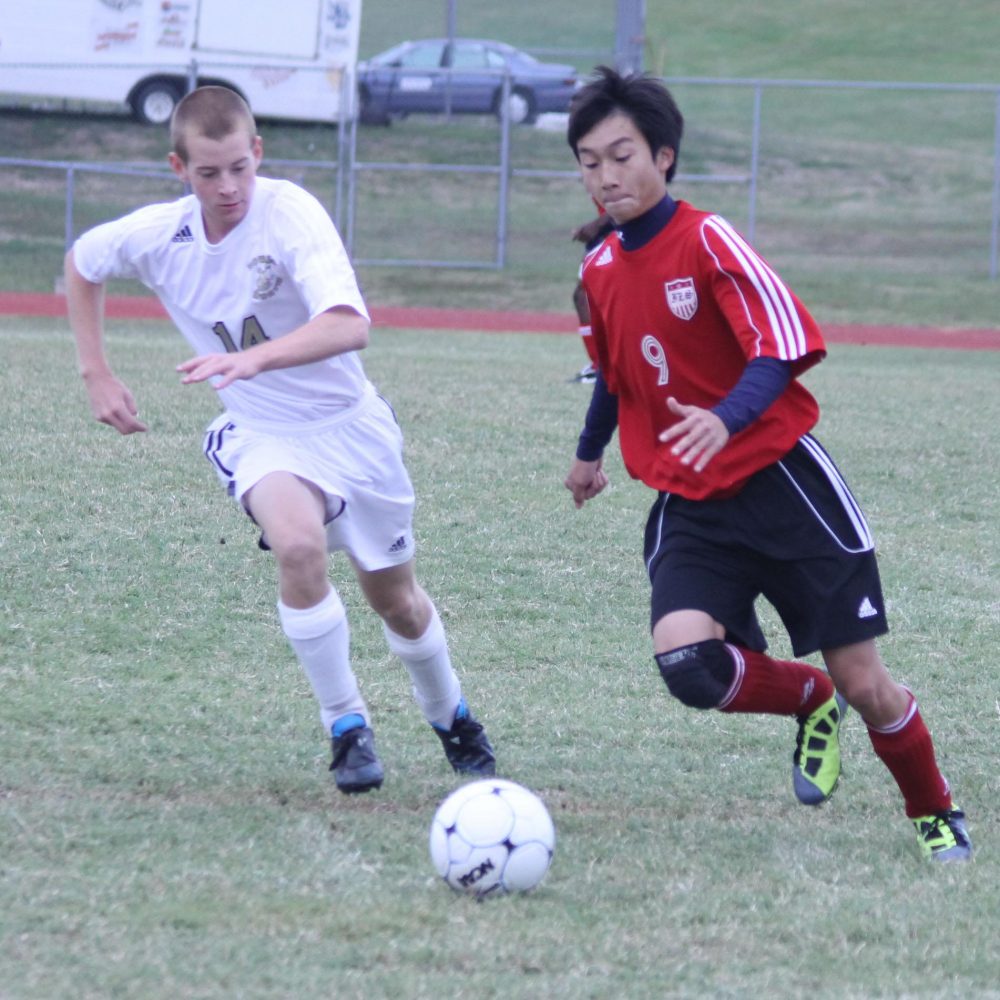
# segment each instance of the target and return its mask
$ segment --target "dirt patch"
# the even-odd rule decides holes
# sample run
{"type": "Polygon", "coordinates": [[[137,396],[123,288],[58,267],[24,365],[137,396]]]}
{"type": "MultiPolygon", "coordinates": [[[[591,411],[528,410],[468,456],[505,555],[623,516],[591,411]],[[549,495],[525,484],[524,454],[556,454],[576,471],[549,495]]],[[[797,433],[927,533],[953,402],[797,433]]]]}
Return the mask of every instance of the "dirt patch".
{"type": "MultiPolygon", "coordinates": [[[[410,307],[375,307],[371,309],[373,322],[378,326],[419,329],[440,329],[497,332],[576,334],[576,319],[568,314],[548,312],[472,310],[410,307]]],[[[1000,350],[1000,330],[921,328],[914,327],[825,324],[822,331],[830,343],[966,350],[1000,350]]],[[[57,317],[66,315],[65,297],[56,294],[9,292],[0,292],[0,315],[44,316],[57,317]]],[[[107,316],[115,318],[166,318],[166,313],[156,298],[135,296],[109,296],[106,301],[107,316]]]]}

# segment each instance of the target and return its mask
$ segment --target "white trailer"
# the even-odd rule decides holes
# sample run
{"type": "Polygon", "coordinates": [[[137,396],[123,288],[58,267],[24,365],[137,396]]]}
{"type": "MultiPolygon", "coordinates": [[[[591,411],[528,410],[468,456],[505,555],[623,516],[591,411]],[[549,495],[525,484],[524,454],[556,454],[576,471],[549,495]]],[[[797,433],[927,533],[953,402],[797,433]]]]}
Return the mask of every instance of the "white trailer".
{"type": "Polygon", "coordinates": [[[168,121],[176,103],[193,85],[223,84],[241,93],[257,116],[331,122],[354,116],[355,74],[362,0],[64,0],[5,2],[0,20],[0,94],[122,103],[141,121],[158,124],[168,121]]]}

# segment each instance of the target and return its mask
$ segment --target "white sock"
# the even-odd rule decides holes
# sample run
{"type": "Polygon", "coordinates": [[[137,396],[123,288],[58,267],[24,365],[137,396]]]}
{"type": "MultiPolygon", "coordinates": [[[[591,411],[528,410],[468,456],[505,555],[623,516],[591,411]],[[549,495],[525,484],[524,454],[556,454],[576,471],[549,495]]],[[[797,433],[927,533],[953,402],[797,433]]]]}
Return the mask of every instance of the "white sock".
{"type": "Polygon", "coordinates": [[[326,598],[313,607],[304,609],[290,608],[279,600],[278,611],[282,628],[311,684],[320,708],[320,718],[326,733],[330,734],[333,723],[344,715],[358,713],[368,724],[369,716],[350,665],[349,648],[350,633],[344,606],[336,591],[331,589],[326,598]]]}
{"type": "Polygon", "coordinates": [[[416,639],[409,639],[396,634],[383,621],[383,627],[390,650],[400,658],[410,674],[414,699],[429,723],[445,730],[450,729],[461,698],[460,683],[452,667],[444,629],[436,610],[432,608],[432,617],[424,634],[416,639]]]}

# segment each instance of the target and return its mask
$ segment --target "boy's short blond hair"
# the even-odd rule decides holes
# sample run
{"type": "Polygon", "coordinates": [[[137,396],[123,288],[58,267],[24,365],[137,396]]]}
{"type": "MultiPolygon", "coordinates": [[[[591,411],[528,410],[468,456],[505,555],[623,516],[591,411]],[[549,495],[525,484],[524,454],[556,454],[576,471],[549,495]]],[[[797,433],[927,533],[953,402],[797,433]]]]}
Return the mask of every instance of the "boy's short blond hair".
{"type": "Polygon", "coordinates": [[[223,86],[202,86],[187,94],[178,104],[172,116],[170,127],[171,148],[185,164],[188,160],[187,137],[192,134],[200,135],[213,140],[220,140],[243,128],[252,142],[257,132],[255,121],[248,105],[235,91],[223,86]]]}

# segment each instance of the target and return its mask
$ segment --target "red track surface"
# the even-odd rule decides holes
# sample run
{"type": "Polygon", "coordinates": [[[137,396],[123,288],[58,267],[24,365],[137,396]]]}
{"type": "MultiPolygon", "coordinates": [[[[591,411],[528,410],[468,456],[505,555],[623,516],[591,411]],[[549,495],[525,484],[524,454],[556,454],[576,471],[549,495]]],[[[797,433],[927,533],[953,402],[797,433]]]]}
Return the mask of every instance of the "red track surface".
{"type": "MultiPolygon", "coordinates": [[[[576,333],[576,319],[569,313],[473,310],[386,306],[372,308],[372,319],[376,326],[404,328],[443,329],[494,332],[554,333],[576,333]]],[[[823,324],[824,337],[831,343],[842,343],[972,350],[1000,350],[1000,330],[946,329],[907,327],[823,324]]],[[[59,294],[0,292],[0,314],[55,317],[65,315],[65,298],[59,294]]],[[[107,297],[106,315],[117,318],[165,318],[166,314],[156,299],[149,297],[107,297]]]]}

